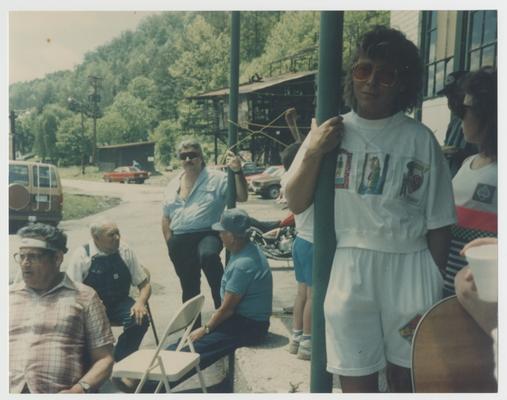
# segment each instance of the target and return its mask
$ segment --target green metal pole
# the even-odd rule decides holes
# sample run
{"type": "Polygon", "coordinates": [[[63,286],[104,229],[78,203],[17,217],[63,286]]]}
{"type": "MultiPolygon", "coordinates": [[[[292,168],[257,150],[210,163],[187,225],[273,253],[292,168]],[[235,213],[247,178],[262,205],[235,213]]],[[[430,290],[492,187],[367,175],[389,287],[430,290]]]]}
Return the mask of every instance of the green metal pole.
{"type": "MultiPolygon", "coordinates": [[[[240,26],[240,15],[239,11],[232,11],[231,20],[231,59],[229,97],[229,120],[230,120],[228,128],[228,147],[234,146],[237,142],[238,103],[239,73],[240,26]]],[[[236,203],[236,191],[234,174],[230,171],[228,171],[228,182],[227,205],[228,208],[234,208],[236,203]]]]}
{"type": "MultiPolygon", "coordinates": [[[[314,257],[312,303],[312,344],[311,377],[310,389],[312,393],[330,393],[332,389],[332,375],[326,371],[325,321],[324,320],[323,305],[329,279],[331,267],[336,245],[334,226],[334,183],[337,153],[337,148],[323,158],[314,199],[314,257]]],[[[342,68],[342,49],[343,11],[326,11],[321,13],[320,23],[319,62],[317,88],[317,105],[316,118],[319,125],[329,118],[339,115],[339,109],[341,94],[340,76],[342,68]]]]}

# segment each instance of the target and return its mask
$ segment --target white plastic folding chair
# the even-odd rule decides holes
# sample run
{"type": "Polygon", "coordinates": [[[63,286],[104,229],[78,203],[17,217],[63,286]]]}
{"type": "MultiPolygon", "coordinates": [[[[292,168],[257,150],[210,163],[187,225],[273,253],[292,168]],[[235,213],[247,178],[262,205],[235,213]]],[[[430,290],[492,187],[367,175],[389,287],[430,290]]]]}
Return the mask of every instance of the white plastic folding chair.
{"type": "Polygon", "coordinates": [[[156,349],[141,349],[131,354],[114,365],[112,378],[120,378],[141,379],[134,393],[139,393],[147,380],[154,380],[159,382],[154,393],[159,392],[164,384],[166,392],[170,392],[170,383],[178,380],[193,368],[197,371],[202,390],[206,394],[206,386],[199,366],[200,356],[195,350],[189,335],[204,303],[204,295],[200,294],[185,302],[170,321],[156,349]],[[168,336],[184,329],[182,337],[175,351],[163,349],[168,336]],[[188,345],[190,352],[180,350],[188,345]]]}

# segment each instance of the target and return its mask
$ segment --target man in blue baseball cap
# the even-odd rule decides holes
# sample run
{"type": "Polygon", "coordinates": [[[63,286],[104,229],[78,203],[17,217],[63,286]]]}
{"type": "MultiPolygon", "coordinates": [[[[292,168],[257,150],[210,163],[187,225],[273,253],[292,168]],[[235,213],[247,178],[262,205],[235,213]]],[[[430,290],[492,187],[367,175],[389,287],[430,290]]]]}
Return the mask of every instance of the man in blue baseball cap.
{"type": "Polygon", "coordinates": [[[218,231],[225,248],[230,251],[231,256],[222,277],[220,293],[222,301],[221,305],[203,327],[194,330],[191,335],[195,349],[201,356],[200,367],[205,368],[217,360],[239,347],[255,344],[262,340],[269,328],[269,320],[272,310],[272,294],[273,288],[272,275],[266,258],[259,248],[249,240],[248,233],[251,223],[248,214],[240,209],[230,209],[224,211],[219,222],[212,225],[213,230],[218,231]]]}

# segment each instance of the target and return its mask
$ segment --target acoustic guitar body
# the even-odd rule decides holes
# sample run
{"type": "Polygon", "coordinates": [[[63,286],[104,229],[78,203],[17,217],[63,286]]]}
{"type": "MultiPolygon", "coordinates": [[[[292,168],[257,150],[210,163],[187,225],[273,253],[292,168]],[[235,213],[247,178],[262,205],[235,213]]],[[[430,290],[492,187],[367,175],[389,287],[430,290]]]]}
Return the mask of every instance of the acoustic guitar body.
{"type": "Polygon", "coordinates": [[[442,300],[427,311],[418,324],[414,334],[412,350],[412,384],[415,392],[436,393],[456,393],[475,392],[490,393],[497,392],[497,384],[494,374],[494,364],[493,341],[479,326],[462,307],[454,295],[442,300]]]}

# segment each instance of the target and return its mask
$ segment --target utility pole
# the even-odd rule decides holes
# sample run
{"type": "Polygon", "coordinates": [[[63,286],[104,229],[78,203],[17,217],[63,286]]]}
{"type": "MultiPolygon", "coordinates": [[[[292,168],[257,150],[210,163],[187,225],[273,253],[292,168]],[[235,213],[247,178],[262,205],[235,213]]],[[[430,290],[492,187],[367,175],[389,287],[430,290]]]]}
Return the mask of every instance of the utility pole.
{"type": "Polygon", "coordinates": [[[98,91],[102,86],[102,78],[97,76],[90,75],[88,78],[89,82],[93,89],[93,91],[88,97],[89,102],[90,106],[89,111],[89,115],[93,120],[93,127],[92,150],[92,158],[91,163],[95,165],[96,159],[96,155],[97,133],[96,126],[97,118],[100,118],[102,116],[99,107],[98,103],[101,101],[101,97],[98,91]]]}
{"type": "MultiPolygon", "coordinates": [[[[237,138],[238,104],[239,78],[239,71],[240,25],[240,15],[239,11],[232,11],[231,22],[231,57],[230,74],[229,97],[229,117],[230,121],[228,125],[228,147],[236,146],[237,138]]],[[[228,176],[228,185],[227,208],[234,208],[236,204],[236,190],[234,174],[229,169],[228,176]]],[[[236,148],[234,153],[236,153],[236,148]]]]}
{"type": "MultiPolygon", "coordinates": [[[[326,370],[325,322],[323,310],[324,299],[327,289],[336,243],[334,224],[334,186],[337,152],[337,148],[326,154],[322,161],[314,199],[314,255],[312,305],[312,342],[311,375],[310,389],[312,393],[332,393],[332,376],[326,370]]],[[[341,92],[340,78],[342,66],[343,11],[322,11],[320,21],[319,58],[316,119],[319,126],[328,119],[339,114],[341,92]]]]}
{"type": "Polygon", "coordinates": [[[85,173],[85,166],[86,162],[85,158],[86,154],[86,138],[84,122],[84,118],[87,110],[85,108],[84,104],[74,98],[70,97],[67,100],[67,102],[69,109],[75,112],[79,112],[81,117],[81,135],[80,139],[81,161],[81,172],[83,176],[85,173]]]}
{"type": "Polygon", "coordinates": [[[12,150],[11,158],[12,160],[16,160],[16,126],[15,128],[17,114],[16,115],[15,111],[11,111],[9,115],[10,122],[11,140],[11,152],[12,150]]]}

